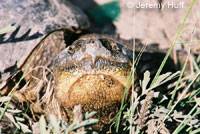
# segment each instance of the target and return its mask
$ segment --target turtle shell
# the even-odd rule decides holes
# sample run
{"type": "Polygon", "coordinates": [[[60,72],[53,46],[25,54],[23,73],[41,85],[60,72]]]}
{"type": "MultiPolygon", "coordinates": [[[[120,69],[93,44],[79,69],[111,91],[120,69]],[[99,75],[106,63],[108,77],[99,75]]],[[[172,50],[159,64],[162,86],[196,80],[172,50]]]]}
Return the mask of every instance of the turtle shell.
{"type": "MultiPolygon", "coordinates": [[[[20,68],[29,54],[36,45],[47,35],[56,30],[61,29],[75,28],[78,29],[85,29],[89,27],[89,22],[87,16],[79,9],[66,0],[31,0],[33,1],[25,0],[2,0],[0,3],[0,29],[5,27],[8,25],[12,25],[16,27],[15,32],[0,35],[0,70],[3,75],[11,74],[11,71],[7,69],[13,66],[12,71],[16,71],[16,68],[20,68]]],[[[63,49],[63,47],[60,48],[63,49]]]]}

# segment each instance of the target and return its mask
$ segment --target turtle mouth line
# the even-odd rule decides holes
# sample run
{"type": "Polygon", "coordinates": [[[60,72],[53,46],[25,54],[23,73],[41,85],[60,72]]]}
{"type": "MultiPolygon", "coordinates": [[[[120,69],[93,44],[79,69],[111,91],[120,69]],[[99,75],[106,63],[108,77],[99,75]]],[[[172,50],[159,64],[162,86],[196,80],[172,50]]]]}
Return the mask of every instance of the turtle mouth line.
{"type": "Polygon", "coordinates": [[[65,64],[57,68],[59,71],[72,72],[79,70],[80,70],[80,72],[85,70],[86,71],[89,73],[92,70],[130,70],[132,66],[132,63],[130,62],[121,62],[117,61],[117,63],[114,59],[110,59],[105,57],[96,57],[93,62],[92,58],[89,56],[84,58],[83,58],[79,60],[71,60],[66,63],[68,64],[65,64]]]}

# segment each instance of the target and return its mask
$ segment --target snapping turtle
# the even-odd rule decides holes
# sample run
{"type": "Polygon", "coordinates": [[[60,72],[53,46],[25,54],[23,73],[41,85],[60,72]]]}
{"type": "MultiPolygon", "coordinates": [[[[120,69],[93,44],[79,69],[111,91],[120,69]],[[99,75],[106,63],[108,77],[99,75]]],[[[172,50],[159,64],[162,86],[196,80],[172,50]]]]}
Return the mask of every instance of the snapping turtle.
{"type": "MultiPolygon", "coordinates": [[[[118,43],[118,42],[110,38],[95,36],[90,36],[86,38],[81,38],[77,40],[71,45],[62,51],[54,60],[54,67],[53,69],[55,73],[56,83],[55,93],[57,100],[67,112],[68,111],[72,110],[75,105],[81,104],[83,111],[97,111],[97,116],[103,124],[107,123],[115,116],[119,109],[124,93],[128,81],[132,66],[132,60],[131,56],[132,52],[118,43]]],[[[135,90],[139,91],[140,87],[137,79],[135,79],[135,90]]]]}
{"type": "MultiPolygon", "coordinates": [[[[132,65],[132,58],[127,54],[129,50],[111,39],[95,36],[82,37],[82,38],[74,42],[72,45],[68,46],[69,34],[77,33],[77,30],[73,30],[74,28],[82,30],[88,27],[89,23],[87,17],[82,12],[75,8],[69,3],[66,1],[57,1],[53,0],[47,1],[42,0],[42,1],[35,0],[32,2],[24,0],[18,2],[12,10],[8,10],[12,5],[14,1],[2,2],[1,7],[2,11],[0,15],[4,17],[5,13],[10,14],[6,20],[2,23],[3,25],[12,24],[18,28],[11,34],[1,35],[1,37],[9,37],[0,41],[2,45],[15,45],[19,47],[22,45],[34,45],[35,47],[23,62],[18,64],[19,71],[28,72],[25,77],[26,83],[26,90],[22,92],[22,96],[26,97],[19,100],[34,102],[41,99],[33,97],[35,94],[35,86],[39,83],[41,78],[45,75],[41,66],[49,67],[55,74],[55,98],[60,106],[64,107],[64,111],[67,111],[66,115],[62,116],[63,119],[68,116],[70,122],[73,107],[76,105],[81,104],[84,111],[98,111],[97,117],[99,118],[101,122],[108,123],[113,116],[117,113],[121,100],[123,96],[127,81],[132,65]],[[64,49],[67,45],[68,47],[64,49]],[[64,50],[60,52],[63,48],[64,50]]],[[[45,107],[51,113],[58,114],[57,110],[47,105],[45,107]]],[[[10,77],[9,85],[13,79],[15,82],[15,77],[10,77]]],[[[4,95],[6,91],[8,92],[11,90],[4,90],[0,92],[4,95]]],[[[5,66],[6,65],[5,60],[1,59],[5,66]]],[[[13,55],[8,58],[13,60],[13,55]]],[[[139,87],[137,83],[135,86],[139,87]]]]}
{"type": "Polygon", "coordinates": [[[60,51],[66,47],[66,42],[72,33],[72,29],[78,29],[73,32],[80,30],[87,29],[89,26],[89,22],[87,16],[80,10],[69,2],[65,0],[35,0],[31,1],[25,0],[4,0],[0,2],[0,29],[10,24],[16,27],[16,29],[14,32],[0,35],[0,72],[2,73],[1,84],[2,88],[5,84],[5,80],[9,78],[9,76],[19,68],[23,70],[23,72],[26,67],[28,62],[31,64],[28,71],[37,66],[41,65],[49,66],[51,63],[51,59],[57,55],[60,51]],[[34,61],[30,62],[27,57],[32,57],[29,55],[39,55],[34,58],[34,61]],[[34,53],[39,50],[38,54],[34,53]],[[31,50],[34,49],[34,51],[31,50]]]}
{"type": "MultiPolygon", "coordinates": [[[[47,75],[41,67],[49,67],[55,74],[55,97],[57,101],[67,111],[67,114],[71,114],[71,110],[75,105],[80,104],[82,105],[84,111],[98,111],[98,118],[102,121],[107,120],[111,113],[116,113],[121,101],[129,74],[131,70],[132,60],[127,54],[128,49],[126,49],[113,40],[111,39],[94,36],[83,37],[69,46],[68,42],[71,34],[78,33],[77,31],[88,28],[89,24],[87,17],[78,9],[65,0],[38,0],[30,1],[26,0],[14,1],[8,0],[10,1],[1,1],[0,8],[0,17],[5,19],[0,21],[3,27],[9,24],[16,26],[16,30],[11,33],[1,35],[1,47],[14,51],[18,47],[22,47],[24,52],[24,48],[22,46],[32,45],[33,50],[27,54],[25,54],[21,52],[15,57],[14,53],[8,56],[4,53],[1,57],[1,72],[5,75],[9,69],[5,69],[8,61],[15,62],[17,59],[17,64],[18,72],[29,72],[25,74],[26,86],[26,90],[21,93],[26,97],[20,100],[26,101],[29,100],[33,102],[35,98],[27,97],[35,95],[35,87],[43,76],[47,75]],[[58,54],[63,48],[64,50],[59,54],[58,54]],[[26,58],[20,58],[24,56],[26,58]],[[67,45],[68,47],[64,49],[67,45]]],[[[15,84],[16,76],[21,73],[15,73],[15,75],[9,78],[6,82],[15,84]]],[[[2,95],[9,93],[8,86],[6,85],[1,92],[2,95]]],[[[16,71],[16,67],[10,72],[12,75],[12,71],[16,71]]],[[[35,100],[39,100],[42,98],[38,98],[35,100]]],[[[2,52],[5,49],[1,49],[2,52]]]]}
{"type": "MultiPolygon", "coordinates": [[[[40,69],[41,66],[49,67],[55,75],[53,83],[55,82],[54,90],[52,100],[48,101],[45,107],[49,113],[53,113],[63,119],[67,118],[69,122],[71,122],[72,116],[72,110],[75,105],[81,104],[84,111],[98,111],[97,116],[103,124],[107,124],[110,120],[118,111],[132,66],[132,52],[129,50],[116,40],[102,36],[84,36],[77,40],[72,44],[68,43],[71,34],[78,33],[72,28],[80,29],[84,29],[88,27],[89,23],[87,17],[80,11],[66,1],[58,1],[54,0],[48,1],[44,1],[34,0],[33,3],[26,0],[21,0],[16,6],[11,13],[12,17],[7,19],[10,21],[5,20],[5,24],[11,23],[18,27],[15,32],[9,35],[1,35],[1,37],[8,36],[8,39],[4,39],[1,41],[2,45],[18,45],[16,46],[31,44],[36,46],[25,59],[23,63],[19,63],[18,67],[24,72],[27,68],[29,73],[25,78],[29,86],[28,85],[29,90],[23,95],[29,94],[29,91],[33,91],[43,75],[43,69],[40,69]],[[58,110],[53,107],[54,96],[60,107],[63,111],[60,116],[58,110]],[[22,9],[26,9],[25,15],[20,15],[19,13],[22,9]],[[13,19],[16,13],[20,17],[13,19]],[[30,32],[37,33],[30,36],[30,32]],[[35,20],[31,20],[30,14],[35,20]],[[71,16],[73,19],[68,18],[67,16],[71,16]],[[20,33],[19,37],[15,36],[20,33]],[[63,7],[61,11],[59,7],[63,7]],[[47,105],[51,103],[52,106],[47,105]]],[[[4,3],[0,6],[2,11],[6,12],[6,7],[12,6],[13,2],[9,1],[8,3],[4,3]]],[[[137,77],[135,73],[135,90],[140,92],[140,88],[137,77]]],[[[11,55],[9,59],[14,59],[11,55]]],[[[37,98],[39,101],[41,98],[37,98]]]]}

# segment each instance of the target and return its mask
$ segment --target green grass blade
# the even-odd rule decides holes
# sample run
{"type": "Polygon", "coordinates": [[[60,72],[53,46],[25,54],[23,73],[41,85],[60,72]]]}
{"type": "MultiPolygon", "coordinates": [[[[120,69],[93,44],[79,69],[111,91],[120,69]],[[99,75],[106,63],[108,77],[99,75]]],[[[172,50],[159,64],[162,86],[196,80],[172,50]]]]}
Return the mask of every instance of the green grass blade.
{"type": "Polygon", "coordinates": [[[188,54],[185,62],[182,70],[180,74],[179,78],[175,87],[172,94],[170,102],[168,104],[167,108],[170,109],[174,101],[176,93],[177,90],[181,80],[186,68],[187,62],[188,64],[189,56],[191,55],[188,54]]]}
{"type": "Polygon", "coordinates": [[[177,33],[176,34],[171,46],[166,55],[159,68],[151,84],[152,87],[156,82],[158,78],[158,77],[160,74],[165,64],[173,49],[176,43],[176,41],[180,35],[183,27],[185,23],[192,8],[196,0],[192,0],[192,4],[191,2],[189,9],[187,11],[182,23],[181,24],[179,28],[177,33]]]}
{"type": "Polygon", "coordinates": [[[176,42],[176,44],[185,44],[196,43],[200,43],[200,40],[193,40],[191,41],[186,41],[180,42],[176,42]]]}
{"type": "MultiPolygon", "coordinates": [[[[10,97],[3,110],[1,113],[0,117],[0,121],[1,121],[6,112],[8,108],[8,106],[10,103],[16,90],[19,85],[19,84],[18,82],[15,86],[13,91],[10,97]]],[[[22,79],[21,78],[21,80],[22,80],[22,79]]],[[[20,80],[20,82],[21,82],[21,81],[20,80]]]]}
{"type": "Polygon", "coordinates": [[[196,74],[195,78],[193,80],[183,92],[180,96],[178,100],[172,107],[168,113],[165,117],[162,122],[164,122],[172,112],[176,106],[183,98],[193,84],[200,75],[200,72],[197,73],[199,74],[196,74]]]}
{"type": "Polygon", "coordinates": [[[200,132],[200,128],[199,128],[193,131],[189,133],[191,134],[199,134],[200,132]]]}
{"type": "Polygon", "coordinates": [[[131,86],[129,86],[132,80],[132,78],[131,78],[133,71],[134,73],[134,69],[133,66],[129,75],[127,83],[123,97],[121,104],[120,109],[118,113],[115,118],[116,122],[115,126],[116,128],[116,132],[118,132],[119,131],[120,121],[123,109],[124,109],[125,98],[126,98],[128,91],[130,87],[131,86]]]}
{"type": "Polygon", "coordinates": [[[198,109],[192,116],[192,114],[198,107],[200,103],[200,101],[198,101],[198,102],[189,113],[186,117],[181,123],[175,130],[173,133],[174,134],[179,134],[182,129],[192,120],[192,117],[196,116],[200,111],[200,109],[198,109]]]}

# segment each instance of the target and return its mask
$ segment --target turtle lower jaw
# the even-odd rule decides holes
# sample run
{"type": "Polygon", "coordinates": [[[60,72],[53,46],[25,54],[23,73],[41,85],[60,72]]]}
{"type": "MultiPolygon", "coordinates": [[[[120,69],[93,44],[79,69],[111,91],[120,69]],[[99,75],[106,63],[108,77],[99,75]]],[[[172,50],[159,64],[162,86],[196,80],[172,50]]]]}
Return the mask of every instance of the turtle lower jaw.
{"type": "Polygon", "coordinates": [[[77,105],[81,104],[83,113],[88,112],[96,111],[97,113],[94,118],[98,118],[101,122],[105,122],[102,124],[108,124],[111,120],[117,113],[121,104],[121,100],[122,100],[124,94],[125,86],[122,84],[116,79],[111,76],[107,75],[99,74],[86,74],[76,80],[70,87],[68,91],[62,90],[57,91],[56,98],[58,102],[59,103],[60,103],[65,110],[67,115],[70,116],[70,119],[74,119],[72,117],[72,112],[75,105],[77,105]]]}
{"type": "Polygon", "coordinates": [[[122,84],[116,79],[111,76],[102,74],[86,74],[79,78],[71,85],[67,91],[65,90],[60,90],[58,91],[56,96],[59,101],[64,107],[68,108],[72,108],[76,105],[80,104],[86,107],[90,111],[98,111],[98,109],[106,108],[105,109],[109,106],[113,104],[120,103],[123,97],[125,86],[122,84]]]}

